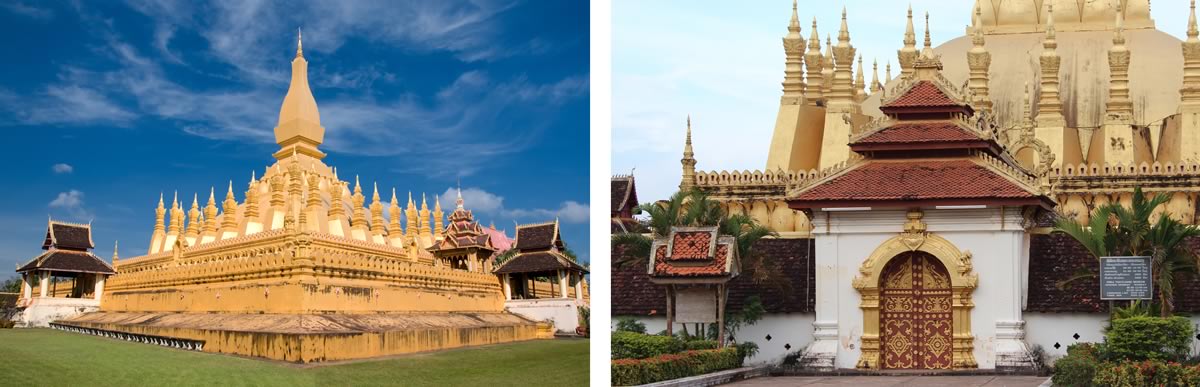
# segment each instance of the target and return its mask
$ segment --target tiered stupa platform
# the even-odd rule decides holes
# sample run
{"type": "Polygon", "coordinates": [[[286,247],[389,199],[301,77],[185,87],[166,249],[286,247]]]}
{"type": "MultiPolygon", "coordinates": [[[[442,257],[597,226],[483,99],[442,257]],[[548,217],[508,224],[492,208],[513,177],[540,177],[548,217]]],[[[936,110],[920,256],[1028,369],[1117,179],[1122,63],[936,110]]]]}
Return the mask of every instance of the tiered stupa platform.
{"type": "Polygon", "coordinates": [[[54,323],[57,329],[92,330],[87,333],[139,341],[146,341],[208,352],[240,355],[303,363],[354,359],[511,342],[539,338],[553,338],[553,330],[549,324],[537,324],[514,314],[498,312],[461,313],[296,314],[188,313],[123,312],[97,312],[54,323]]]}
{"type": "Polygon", "coordinates": [[[275,134],[280,150],[272,155],[277,161],[251,180],[242,203],[236,200],[231,182],[219,212],[213,191],[203,208],[195,196],[190,210],[185,212],[178,198],[172,201],[168,225],[161,196],[147,255],[112,262],[117,273],[110,280],[99,311],[55,322],[52,326],[68,330],[205,351],[301,362],[354,359],[552,337],[553,327],[505,312],[501,281],[490,269],[490,255],[474,256],[469,265],[456,255],[455,260],[429,252],[443,237],[443,213],[437,200],[431,213],[423,197],[419,211],[410,194],[406,209],[402,211],[393,189],[385,218],[379,188],[375,187],[368,207],[357,177],[352,191],[323,160],[325,154],[318,149],[324,138],[316,103],[307,84],[307,64],[299,47],[292,63],[292,81],[281,108],[275,134]]]}

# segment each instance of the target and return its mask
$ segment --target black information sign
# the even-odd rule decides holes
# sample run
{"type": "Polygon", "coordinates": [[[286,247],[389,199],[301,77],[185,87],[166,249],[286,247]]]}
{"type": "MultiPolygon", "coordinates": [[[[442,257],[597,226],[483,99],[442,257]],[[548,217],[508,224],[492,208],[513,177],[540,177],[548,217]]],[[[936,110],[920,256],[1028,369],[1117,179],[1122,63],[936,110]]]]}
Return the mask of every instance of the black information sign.
{"type": "Polygon", "coordinates": [[[1100,288],[1102,300],[1151,300],[1153,290],[1151,268],[1151,257],[1145,256],[1100,257],[1100,288]]]}

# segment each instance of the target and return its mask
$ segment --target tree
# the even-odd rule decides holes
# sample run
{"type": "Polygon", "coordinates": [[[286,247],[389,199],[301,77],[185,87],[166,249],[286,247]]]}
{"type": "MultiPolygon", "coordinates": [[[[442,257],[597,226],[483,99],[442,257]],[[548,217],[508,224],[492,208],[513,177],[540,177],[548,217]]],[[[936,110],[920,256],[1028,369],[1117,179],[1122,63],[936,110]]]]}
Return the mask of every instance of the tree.
{"type": "MultiPolygon", "coordinates": [[[[1151,220],[1155,210],[1170,199],[1165,195],[1146,196],[1138,186],[1134,191],[1129,208],[1113,202],[1095,209],[1088,224],[1084,225],[1069,217],[1060,217],[1056,224],[1057,229],[1066,233],[1078,241],[1095,257],[1110,256],[1150,256],[1152,263],[1152,277],[1158,296],[1158,304],[1162,318],[1170,316],[1174,309],[1174,282],[1179,276],[1197,274],[1198,256],[1185,244],[1189,238],[1200,236],[1200,229],[1193,225],[1185,225],[1164,213],[1151,220]]],[[[1096,272],[1085,272],[1068,279],[1063,284],[1077,279],[1097,276],[1096,272]]]]}
{"type": "Polygon", "coordinates": [[[734,237],[744,272],[759,282],[769,279],[771,275],[766,257],[754,251],[754,245],[761,239],[775,234],[770,229],[757,223],[748,216],[740,214],[727,216],[717,201],[711,199],[699,190],[675,192],[668,200],[656,203],[647,203],[639,205],[639,211],[649,215],[648,226],[651,232],[649,236],[638,233],[620,233],[613,236],[612,245],[615,255],[614,259],[618,265],[647,265],[654,239],[667,238],[673,226],[718,226],[719,234],[734,237]]]}
{"type": "Polygon", "coordinates": [[[18,276],[14,276],[3,282],[0,286],[0,292],[15,293],[21,292],[22,282],[21,278],[18,276]]]}

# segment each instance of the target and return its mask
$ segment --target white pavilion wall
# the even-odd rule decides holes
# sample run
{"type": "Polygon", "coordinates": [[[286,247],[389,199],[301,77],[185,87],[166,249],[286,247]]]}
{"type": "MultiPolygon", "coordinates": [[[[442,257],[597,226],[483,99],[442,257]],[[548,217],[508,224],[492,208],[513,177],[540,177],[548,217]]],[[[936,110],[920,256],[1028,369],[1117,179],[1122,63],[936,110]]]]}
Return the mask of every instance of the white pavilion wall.
{"type": "MultiPolygon", "coordinates": [[[[741,327],[735,337],[740,342],[755,342],[759,347],[759,353],[747,360],[747,364],[767,364],[776,365],[780,363],[787,354],[803,350],[813,340],[813,329],[812,325],[815,315],[811,313],[789,313],[785,314],[765,314],[762,320],[752,325],[741,327]],[[771,340],[766,340],[767,335],[771,335],[771,340]]],[[[645,325],[647,333],[654,334],[666,329],[666,317],[624,316],[614,316],[611,322],[611,329],[615,331],[617,319],[631,317],[645,325]]],[[[677,323],[676,332],[682,328],[677,323]]]]}
{"type": "MultiPolygon", "coordinates": [[[[971,311],[972,332],[975,337],[974,355],[980,369],[995,368],[996,325],[998,321],[1020,320],[1023,295],[1024,262],[1028,251],[1028,238],[1020,223],[1022,219],[1018,208],[985,208],[948,210],[925,209],[924,219],[929,231],[949,240],[960,250],[973,253],[973,271],[979,275],[978,285],[973,294],[974,307],[971,311]]],[[[817,212],[818,221],[815,225],[817,277],[816,322],[837,323],[838,341],[835,368],[854,368],[859,357],[863,327],[863,313],[859,307],[860,295],[851,285],[862,262],[882,243],[901,232],[906,219],[906,210],[876,210],[872,211],[817,212]]]]}
{"type": "MultiPolygon", "coordinates": [[[[1047,363],[1051,363],[1057,359],[1066,355],[1066,351],[1069,345],[1077,343],[1104,341],[1104,328],[1108,323],[1108,313],[1055,313],[1025,312],[1026,325],[1026,341],[1031,347],[1040,345],[1045,354],[1047,363]],[[1073,337],[1077,332],[1081,336],[1077,339],[1073,337]],[[1061,344],[1059,348],[1054,348],[1055,343],[1061,344]]],[[[1193,338],[1192,345],[1192,353],[1200,353],[1200,341],[1193,338]]],[[[1190,316],[1193,326],[1200,326],[1200,316],[1190,316]]]]}

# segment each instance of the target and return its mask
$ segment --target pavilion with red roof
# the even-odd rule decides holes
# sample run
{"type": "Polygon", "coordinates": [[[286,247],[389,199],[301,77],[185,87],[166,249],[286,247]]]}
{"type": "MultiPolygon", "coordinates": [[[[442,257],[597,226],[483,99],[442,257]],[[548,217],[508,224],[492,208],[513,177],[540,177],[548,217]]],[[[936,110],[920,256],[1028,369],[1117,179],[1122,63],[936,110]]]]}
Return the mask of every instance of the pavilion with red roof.
{"type": "Polygon", "coordinates": [[[791,209],[805,212],[812,221],[817,273],[814,341],[804,353],[808,367],[958,369],[979,367],[976,358],[996,357],[998,366],[1024,367],[1029,361],[1022,317],[1023,271],[1029,256],[1029,231],[1037,214],[1055,206],[1044,180],[1019,165],[997,139],[999,134],[988,114],[979,114],[968,102],[967,90],[953,86],[942,77],[940,59],[928,51],[917,60],[914,73],[897,84],[881,102],[880,110],[885,116],[850,135],[849,146],[856,155],[839,167],[828,169],[788,191],[786,201],[791,209]],[[842,345],[850,338],[862,343],[855,348],[842,345]],[[988,349],[975,343],[988,342],[988,349]],[[976,272],[987,272],[983,279],[976,272]]]}

